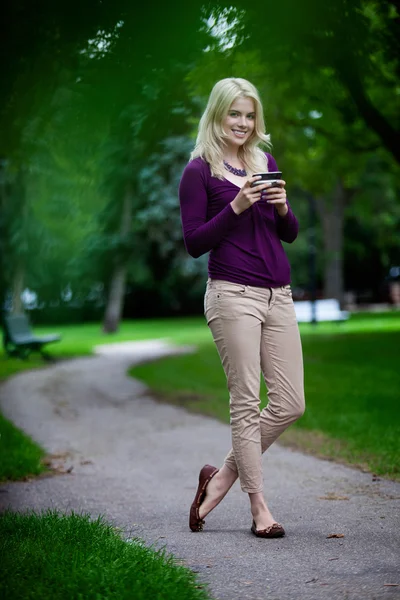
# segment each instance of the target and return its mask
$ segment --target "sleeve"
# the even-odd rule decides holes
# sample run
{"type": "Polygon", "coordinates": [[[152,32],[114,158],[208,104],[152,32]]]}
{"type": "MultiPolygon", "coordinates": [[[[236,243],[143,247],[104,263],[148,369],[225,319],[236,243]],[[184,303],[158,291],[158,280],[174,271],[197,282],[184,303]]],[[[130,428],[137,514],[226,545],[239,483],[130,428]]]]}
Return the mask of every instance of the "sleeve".
{"type": "Polygon", "coordinates": [[[229,203],[221,212],[207,222],[207,207],[208,203],[207,190],[207,177],[202,166],[197,163],[191,162],[185,167],[179,186],[179,195],[182,227],[185,246],[188,252],[192,257],[197,258],[213,249],[223,238],[235,223],[238,217],[229,203]]]}
{"type": "MultiPolygon", "coordinates": [[[[298,235],[299,227],[298,221],[292,210],[290,205],[287,200],[288,212],[284,217],[279,216],[278,212],[275,209],[275,218],[276,228],[280,239],[285,242],[292,243],[296,239],[298,235]]],[[[272,155],[267,154],[268,164],[269,171],[277,171],[279,170],[276,162],[272,155]]]]}

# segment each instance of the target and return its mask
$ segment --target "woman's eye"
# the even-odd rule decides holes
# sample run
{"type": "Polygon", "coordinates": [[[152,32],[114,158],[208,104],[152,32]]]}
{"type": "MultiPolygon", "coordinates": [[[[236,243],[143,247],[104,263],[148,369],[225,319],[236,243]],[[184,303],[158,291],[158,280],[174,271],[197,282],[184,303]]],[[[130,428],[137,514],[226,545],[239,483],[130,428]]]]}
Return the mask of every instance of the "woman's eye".
{"type": "Polygon", "coordinates": [[[239,114],[235,112],[231,112],[230,114],[229,112],[230,116],[235,117],[239,114]]]}

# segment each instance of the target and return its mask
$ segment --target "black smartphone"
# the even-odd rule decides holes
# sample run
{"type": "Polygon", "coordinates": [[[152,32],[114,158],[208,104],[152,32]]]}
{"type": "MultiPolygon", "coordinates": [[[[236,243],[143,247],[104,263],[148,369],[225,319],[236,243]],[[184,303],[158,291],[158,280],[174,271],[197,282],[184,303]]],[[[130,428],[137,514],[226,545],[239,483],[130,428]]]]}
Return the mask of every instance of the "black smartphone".
{"type": "Polygon", "coordinates": [[[257,186],[257,185],[266,182],[264,181],[269,181],[273,184],[276,184],[278,180],[282,179],[282,172],[278,171],[274,171],[276,172],[270,172],[256,173],[252,176],[262,176],[260,177],[262,178],[257,181],[252,183],[251,187],[257,186]]]}

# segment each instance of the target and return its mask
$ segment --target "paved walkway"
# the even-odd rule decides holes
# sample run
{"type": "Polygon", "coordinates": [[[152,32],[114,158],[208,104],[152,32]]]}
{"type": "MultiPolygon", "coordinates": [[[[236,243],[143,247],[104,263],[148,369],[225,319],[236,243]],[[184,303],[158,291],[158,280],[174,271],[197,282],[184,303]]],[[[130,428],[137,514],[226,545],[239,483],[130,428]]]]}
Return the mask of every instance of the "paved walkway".
{"type": "Polygon", "coordinates": [[[368,600],[400,598],[400,588],[384,584],[400,584],[400,519],[400,484],[383,480],[374,481],[371,475],[274,445],[264,459],[265,487],[272,511],[285,526],[288,537],[275,540],[256,539],[249,531],[251,522],[247,499],[236,484],[222,504],[208,517],[204,533],[191,533],[188,527],[188,510],[196,488],[199,468],[206,462],[219,466],[230,445],[229,427],[211,419],[190,414],[179,408],[155,402],[142,384],[124,375],[129,365],[176,352],[161,341],[98,348],[98,356],[66,362],[13,377],[0,387],[0,403],[4,414],[51,452],[64,474],[0,486],[0,507],[24,510],[53,508],[102,514],[125,531],[127,537],[137,536],[158,547],[164,546],[207,581],[215,598],[222,600],[368,600]],[[329,534],[345,534],[338,538],[329,538],[329,534]]]}

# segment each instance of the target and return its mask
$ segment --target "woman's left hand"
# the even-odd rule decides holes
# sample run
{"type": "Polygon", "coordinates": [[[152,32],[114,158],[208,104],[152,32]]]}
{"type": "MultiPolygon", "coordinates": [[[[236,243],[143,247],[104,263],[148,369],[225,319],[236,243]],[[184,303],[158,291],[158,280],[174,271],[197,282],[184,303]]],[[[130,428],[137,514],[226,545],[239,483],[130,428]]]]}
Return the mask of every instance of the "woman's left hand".
{"type": "Polygon", "coordinates": [[[285,187],[286,183],[284,180],[280,180],[272,185],[270,188],[264,189],[262,193],[261,200],[265,199],[269,204],[274,204],[279,216],[284,217],[288,213],[287,199],[285,187]]]}

